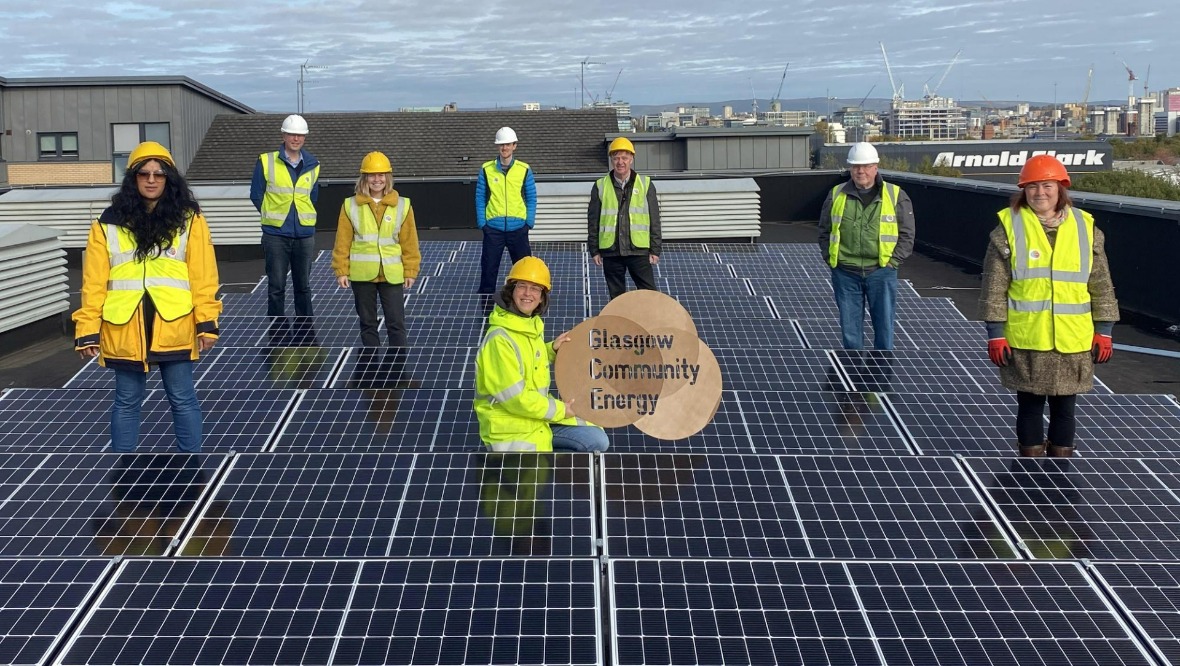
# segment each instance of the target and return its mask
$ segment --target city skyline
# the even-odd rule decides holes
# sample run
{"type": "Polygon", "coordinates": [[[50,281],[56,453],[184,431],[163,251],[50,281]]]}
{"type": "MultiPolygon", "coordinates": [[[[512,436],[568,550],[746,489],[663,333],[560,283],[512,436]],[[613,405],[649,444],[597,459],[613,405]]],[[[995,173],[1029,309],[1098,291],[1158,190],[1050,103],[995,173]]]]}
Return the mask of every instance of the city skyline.
{"type": "Polygon", "coordinates": [[[1110,3],[1015,0],[1001,4],[979,0],[903,0],[867,13],[862,4],[800,0],[788,6],[725,6],[689,0],[668,8],[610,1],[591,7],[568,0],[493,2],[470,6],[448,1],[419,6],[399,1],[377,5],[351,0],[332,3],[329,9],[311,0],[236,2],[204,0],[179,7],[140,5],[120,0],[96,4],[68,0],[35,8],[3,0],[5,19],[0,28],[0,77],[187,76],[257,109],[280,112],[298,109],[297,81],[303,75],[305,111],[389,110],[457,103],[460,108],[518,108],[525,101],[571,108],[608,95],[641,106],[756,98],[766,105],[782,82],[782,99],[889,97],[892,91],[878,42],[885,42],[895,83],[913,100],[943,81],[937,93],[956,98],[1068,103],[1081,100],[1091,64],[1094,70],[1090,101],[1126,99],[1128,88],[1126,65],[1135,72],[1134,95],[1142,95],[1145,81],[1152,91],[1180,84],[1180,66],[1166,56],[1180,9],[1164,2],[1136,15],[1110,13],[1110,3]],[[961,48],[955,67],[946,68],[961,48]]]}

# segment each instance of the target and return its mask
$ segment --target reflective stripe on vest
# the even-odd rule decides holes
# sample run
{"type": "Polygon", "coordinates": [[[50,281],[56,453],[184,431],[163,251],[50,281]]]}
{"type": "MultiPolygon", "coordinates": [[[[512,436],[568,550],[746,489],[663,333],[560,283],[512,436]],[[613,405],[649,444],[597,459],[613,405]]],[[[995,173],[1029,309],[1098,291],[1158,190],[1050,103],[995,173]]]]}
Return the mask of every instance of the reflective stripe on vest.
{"type": "MultiPolygon", "coordinates": [[[[504,402],[524,393],[526,389],[524,379],[502,390],[491,395],[477,394],[475,399],[486,401],[490,403],[504,402]]],[[[521,350],[516,341],[503,328],[494,328],[487,333],[480,345],[481,350],[493,337],[499,336],[504,337],[511,345],[516,355],[521,376],[525,376],[526,371],[521,350]]],[[[557,408],[557,400],[548,393],[549,381],[547,377],[545,382],[535,390],[543,396],[548,402],[545,420],[552,421],[556,418],[557,408]]]]}
{"type": "MultiPolygon", "coordinates": [[[[896,212],[896,205],[900,190],[898,186],[882,181],[882,196],[879,219],[878,241],[878,263],[881,268],[887,266],[893,255],[899,236],[899,228],[896,212]]],[[[837,185],[832,190],[833,198],[830,212],[831,224],[831,232],[829,244],[829,265],[833,268],[837,267],[840,242],[840,227],[847,202],[848,196],[843,190],[843,185],[837,185]]]]}
{"type": "Polygon", "coordinates": [[[522,192],[529,164],[516,159],[506,172],[502,172],[498,165],[498,160],[493,160],[483,164],[483,170],[488,188],[488,199],[485,209],[485,221],[501,217],[517,218],[523,220],[527,220],[527,209],[522,192]]]}
{"type": "Polygon", "coordinates": [[[1013,347],[1041,351],[1056,350],[1063,353],[1089,352],[1093,337],[1093,324],[1088,286],[1093,254],[1093,219],[1089,214],[1071,207],[1066,210],[1062,224],[1058,227],[1055,245],[1050,243],[1041,223],[1029,208],[1021,208],[1015,218],[1010,208],[999,211],[999,218],[1007,236],[1010,250],[1011,280],[1008,291],[1008,319],[1005,326],[1005,336],[1013,347]]]}
{"type": "Polygon", "coordinates": [[[311,192],[318,179],[319,165],[301,173],[296,181],[292,182],[290,170],[281,161],[280,153],[276,151],[261,156],[264,177],[267,183],[260,211],[262,224],[266,226],[281,227],[287,218],[292,205],[296,208],[299,224],[303,226],[314,226],[316,222],[316,212],[314,204],[311,200],[311,192]]]}
{"type": "MultiPolygon", "coordinates": [[[[634,248],[650,248],[650,215],[647,203],[647,194],[650,183],[650,177],[637,174],[628,204],[629,237],[634,248]]],[[[609,174],[595,181],[601,204],[599,222],[599,248],[604,249],[612,247],[615,243],[617,232],[619,205],[612,176],[609,174]]]]}
{"type": "Polygon", "coordinates": [[[407,197],[400,197],[396,206],[386,206],[382,219],[377,222],[370,206],[359,204],[356,196],[346,199],[346,211],[354,232],[350,253],[350,263],[349,280],[370,282],[377,278],[380,268],[388,282],[399,285],[404,282],[404,271],[399,236],[410,202],[407,197]]]}
{"type": "Polygon", "coordinates": [[[111,224],[105,224],[108,258],[110,267],[107,285],[107,292],[103,305],[103,320],[115,324],[125,324],[131,319],[143,298],[145,292],[150,294],[157,313],[164,321],[173,321],[192,312],[193,304],[187,262],[187,247],[191,217],[183,229],[173,238],[171,247],[157,256],[138,262],[135,257],[135,238],[128,229],[111,224]]]}

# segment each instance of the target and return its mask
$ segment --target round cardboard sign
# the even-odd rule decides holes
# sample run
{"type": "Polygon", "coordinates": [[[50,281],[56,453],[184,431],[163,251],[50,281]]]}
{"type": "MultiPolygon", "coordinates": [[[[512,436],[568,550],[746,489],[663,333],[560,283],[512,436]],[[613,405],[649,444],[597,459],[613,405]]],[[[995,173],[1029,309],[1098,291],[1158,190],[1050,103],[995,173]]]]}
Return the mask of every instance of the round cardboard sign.
{"type": "Polygon", "coordinates": [[[634,290],[625,293],[611,300],[600,312],[599,316],[613,316],[622,317],[640,323],[649,330],[656,329],[675,329],[689,332],[694,336],[698,335],[696,327],[690,314],[680,303],[670,296],[654,290],[634,290]]]}
{"type": "Polygon", "coordinates": [[[664,357],[656,347],[657,342],[647,330],[632,320],[608,316],[599,316],[584,321],[569,332],[570,340],[562,345],[555,358],[554,375],[562,399],[576,416],[603,427],[618,427],[632,423],[655,409],[664,383],[661,371],[664,357]]]}
{"type": "Polygon", "coordinates": [[[698,347],[697,360],[691,379],[678,391],[666,391],[659,396],[658,407],[633,423],[639,430],[657,439],[670,440],[684,439],[700,431],[713,419],[720,404],[722,393],[722,375],[715,356],[705,342],[697,340],[698,347]]]}

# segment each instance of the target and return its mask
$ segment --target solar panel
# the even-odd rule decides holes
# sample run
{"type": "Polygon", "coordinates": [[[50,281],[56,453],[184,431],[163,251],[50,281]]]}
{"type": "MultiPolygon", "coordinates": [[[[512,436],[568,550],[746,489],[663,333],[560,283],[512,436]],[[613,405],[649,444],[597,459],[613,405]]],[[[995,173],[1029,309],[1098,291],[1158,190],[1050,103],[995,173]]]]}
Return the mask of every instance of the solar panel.
{"type": "Polygon", "coordinates": [[[906,322],[915,320],[926,321],[967,321],[966,317],[959,310],[952,299],[941,297],[924,297],[917,299],[899,299],[895,305],[895,316],[898,321],[906,322]]]}
{"type": "MultiPolygon", "coordinates": [[[[97,359],[89,359],[71,379],[64,384],[63,388],[84,389],[113,389],[115,385],[115,379],[113,371],[98,364],[97,359]]],[[[147,375],[146,384],[148,390],[162,388],[162,380],[159,372],[152,372],[147,375]]],[[[200,363],[207,359],[208,353],[205,353],[194,368],[194,372],[199,371],[201,367],[200,363]]]]}
{"type": "Polygon", "coordinates": [[[747,297],[751,295],[746,281],[729,277],[719,278],[692,278],[679,276],[672,278],[665,277],[657,278],[656,283],[659,291],[678,299],[684,296],[695,295],[711,295],[715,297],[747,297]]]}
{"type": "Polygon", "coordinates": [[[973,370],[963,365],[955,353],[948,351],[905,351],[849,350],[840,349],[832,352],[841,369],[849,378],[852,390],[862,391],[920,393],[949,393],[964,394],[985,392],[985,387],[974,377],[973,370]]]}
{"type": "Polygon", "coordinates": [[[221,317],[240,316],[261,316],[266,314],[268,299],[265,287],[259,292],[245,294],[231,293],[223,294],[220,299],[222,303],[221,317]]]}
{"type": "Polygon", "coordinates": [[[987,334],[983,322],[976,321],[934,320],[929,321],[918,318],[895,322],[895,337],[899,342],[906,339],[908,347],[922,349],[960,349],[965,350],[986,349],[987,334]]]}
{"type": "Polygon", "coordinates": [[[734,398],[751,436],[754,451],[766,453],[809,454],[906,454],[910,451],[900,431],[884,407],[880,396],[870,393],[737,391],[734,398]]]}
{"type": "Polygon", "coordinates": [[[428,388],[452,388],[461,389],[474,387],[474,348],[456,347],[417,347],[397,348],[372,347],[368,348],[355,348],[347,351],[342,365],[332,384],[332,388],[403,388],[407,389],[428,388]]]}
{"type": "Polygon", "coordinates": [[[610,557],[769,558],[807,557],[809,553],[792,500],[792,491],[787,486],[777,460],[773,456],[676,454],[668,455],[607,455],[603,457],[604,532],[605,552],[610,557]]]}
{"type": "Polygon", "coordinates": [[[1175,601],[1180,591],[1180,563],[1100,563],[1091,565],[1103,586],[1111,590],[1116,604],[1132,619],[1160,652],[1167,663],[1180,663],[1180,610],[1175,601]]]}
{"type": "MultiPolygon", "coordinates": [[[[360,345],[359,321],[354,312],[347,315],[318,315],[312,318],[298,317],[270,317],[260,316],[222,317],[219,321],[220,334],[217,347],[346,347],[360,345]]],[[[379,322],[378,331],[380,337],[385,340],[384,324],[379,322]]]]}
{"type": "MultiPolygon", "coordinates": [[[[795,319],[806,346],[813,349],[838,349],[843,347],[843,336],[837,314],[828,318],[813,318],[795,319]]],[[[872,348],[874,340],[874,330],[869,320],[866,318],[863,328],[863,344],[865,348],[872,348]]],[[[898,339],[897,331],[895,327],[895,344],[898,339]]]]}
{"type": "Polygon", "coordinates": [[[413,389],[379,388],[375,389],[317,389],[305,391],[294,407],[286,424],[278,436],[273,450],[284,452],[315,451],[348,452],[385,452],[445,450],[479,450],[481,443],[472,407],[473,389],[413,389]]]}
{"type": "Polygon", "coordinates": [[[784,319],[718,319],[702,317],[694,320],[699,338],[715,350],[722,347],[756,349],[783,348],[801,348],[805,346],[796,322],[784,319]]]}
{"type": "Polygon", "coordinates": [[[280,389],[317,388],[325,386],[333,375],[345,353],[345,349],[314,346],[298,347],[270,347],[266,348],[216,347],[199,363],[196,382],[197,388],[265,388],[280,389]]]}
{"type": "Polygon", "coordinates": [[[781,298],[825,298],[830,301],[833,297],[830,278],[810,275],[791,277],[768,277],[744,278],[751,286],[755,294],[781,298]]]}
{"type": "MultiPolygon", "coordinates": [[[[778,318],[770,307],[765,297],[749,296],[730,296],[720,297],[714,294],[686,293],[676,297],[677,301],[693,316],[694,320],[705,319],[753,319],[778,318]]],[[[594,299],[592,303],[592,312],[598,312],[608,301],[604,299],[594,299]]]]}
{"type": "MultiPolygon", "coordinates": [[[[440,294],[433,292],[412,295],[406,307],[406,319],[425,318],[477,316],[485,316],[490,312],[489,299],[480,294],[440,294]]],[[[567,298],[553,298],[545,315],[560,317],[565,316],[586,318],[585,298],[572,296],[567,298]]],[[[414,323],[408,322],[408,327],[414,323]]]]}
{"type": "Polygon", "coordinates": [[[1163,456],[1180,456],[1180,407],[1172,395],[1101,394],[1096,392],[1078,395],[1076,411],[1077,447],[1085,455],[1149,457],[1163,456]]]}
{"type": "Polygon", "coordinates": [[[220,456],[201,457],[190,454],[92,454],[49,455],[0,506],[0,557],[81,557],[163,555],[170,553],[174,538],[179,534],[222,460],[220,456]]]}
{"type": "Polygon", "coordinates": [[[0,400],[0,450],[10,453],[25,451],[31,452],[98,450],[109,444],[109,413],[113,398],[114,389],[12,389],[4,393],[0,400]]]}
{"type": "Polygon", "coordinates": [[[675,440],[659,440],[631,426],[607,430],[611,451],[632,452],[672,452],[689,450],[699,452],[751,453],[759,451],[752,445],[748,428],[744,421],[739,407],[735,402],[735,394],[731,391],[723,391],[721,402],[712,421],[699,432],[686,438],[675,440]]]}
{"type": "MultiPolygon", "coordinates": [[[[487,316],[477,317],[439,317],[421,317],[407,322],[408,347],[479,347],[488,327],[488,320],[487,316]]],[[[573,317],[563,316],[554,316],[547,313],[543,318],[546,340],[550,341],[562,333],[570,330],[585,320],[584,316],[573,317]]]]}
{"type": "Polygon", "coordinates": [[[734,348],[714,348],[713,352],[720,367],[725,387],[732,390],[801,391],[814,391],[851,390],[837,369],[830,354],[825,350],[772,348],[768,349],[734,348]]]}
{"type": "Polygon", "coordinates": [[[1087,458],[1009,458],[968,459],[967,465],[979,478],[982,485],[1029,555],[1038,559],[1076,558],[1142,560],[1173,560],[1180,557],[1180,499],[1136,460],[1087,458]]]}
{"type": "Polygon", "coordinates": [[[990,507],[984,503],[954,459],[947,457],[803,456],[784,456],[779,459],[807,543],[809,557],[875,559],[975,559],[1019,557],[1014,545],[1000,530],[990,507]]]}
{"type": "Polygon", "coordinates": [[[33,560],[0,559],[0,605],[4,629],[0,634],[0,663],[21,666],[45,663],[66,628],[72,624],[112,565],[111,560],[70,558],[33,560]]]}
{"type": "Polygon", "coordinates": [[[129,560],[122,563],[117,577],[65,649],[63,664],[149,663],[166,665],[200,663],[294,664],[298,663],[477,664],[501,663],[590,665],[601,663],[598,629],[598,590],[595,560],[507,560],[389,561],[377,560],[129,560]]]}
{"type": "Polygon", "coordinates": [[[1014,396],[999,394],[925,394],[891,393],[883,397],[891,411],[897,415],[899,424],[918,452],[931,455],[965,454],[970,455],[1010,454],[1016,452],[1016,402],[1014,396]]]}

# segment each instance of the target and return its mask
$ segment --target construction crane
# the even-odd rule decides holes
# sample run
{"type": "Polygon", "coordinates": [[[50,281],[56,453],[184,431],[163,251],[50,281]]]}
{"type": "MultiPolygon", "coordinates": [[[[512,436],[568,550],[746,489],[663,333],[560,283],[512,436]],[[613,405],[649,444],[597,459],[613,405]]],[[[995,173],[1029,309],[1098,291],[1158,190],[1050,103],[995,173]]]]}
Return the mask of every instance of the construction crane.
{"type": "Polygon", "coordinates": [[[771,101],[771,111],[781,111],[781,92],[785,81],[785,77],[787,73],[790,63],[788,62],[784,68],[783,74],[780,79],[780,83],[774,97],[771,101]]]}
{"type": "Polygon", "coordinates": [[[617,74],[615,79],[610,88],[606,91],[605,96],[605,100],[607,104],[611,104],[613,91],[617,85],[619,79],[624,68],[620,68],[619,72],[617,74]]]}
{"type": "Polygon", "coordinates": [[[1144,89],[1144,93],[1143,97],[1145,98],[1149,96],[1148,87],[1148,82],[1150,75],[1151,67],[1149,63],[1146,75],[1143,80],[1144,89]]]}
{"type": "Polygon", "coordinates": [[[1083,115],[1080,125],[1083,132],[1089,125],[1090,117],[1088,107],[1088,99],[1091,91],[1093,72],[1093,64],[1091,64],[1088,71],[1087,80],[1083,96],[1080,103],[1083,115]]]}
{"type": "Polygon", "coordinates": [[[585,108],[585,103],[586,89],[584,76],[585,70],[587,66],[600,65],[605,64],[600,62],[590,60],[588,56],[580,62],[581,67],[579,80],[582,94],[581,104],[581,108],[585,108]]]}
{"type": "Polygon", "coordinates": [[[895,83],[892,73],[885,46],[883,42],[879,42],[880,47],[884,60],[893,93],[893,101],[898,102],[904,99],[904,84],[899,88],[895,83]]]}
{"type": "Polygon", "coordinates": [[[756,120],[758,115],[758,101],[756,95],[755,95],[751,77],[748,77],[751,89],[752,105],[752,114],[754,119],[756,120]]]}
{"type": "Polygon", "coordinates": [[[938,91],[952,68],[956,63],[961,53],[961,48],[954,55],[939,79],[934,88],[927,91],[925,97],[929,98],[937,96],[938,91]]]}
{"type": "Polygon", "coordinates": [[[865,96],[864,95],[857,106],[863,110],[864,104],[868,97],[872,93],[875,88],[875,83],[868,91],[865,96]]]}
{"type": "MultiPolygon", "coordinates": [[[[1138,80],[1133,71],[1126,62],[1125,60],[1120,57],[1120,61],[1127,73],[1128,77],[1128,93],[1129,105],[1134,96],[1133,91],[1133,82],[1138,80]]],[[[1116,57],[1119,55],[1115,52],[1116,57]]]]}

